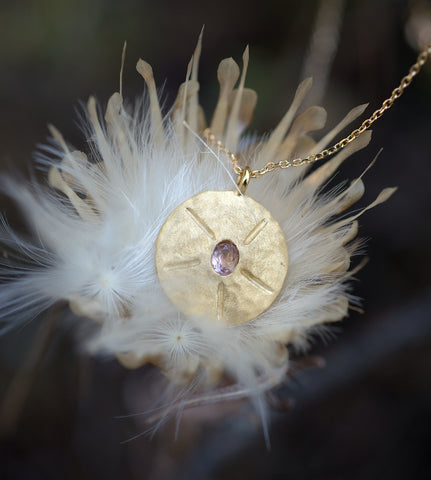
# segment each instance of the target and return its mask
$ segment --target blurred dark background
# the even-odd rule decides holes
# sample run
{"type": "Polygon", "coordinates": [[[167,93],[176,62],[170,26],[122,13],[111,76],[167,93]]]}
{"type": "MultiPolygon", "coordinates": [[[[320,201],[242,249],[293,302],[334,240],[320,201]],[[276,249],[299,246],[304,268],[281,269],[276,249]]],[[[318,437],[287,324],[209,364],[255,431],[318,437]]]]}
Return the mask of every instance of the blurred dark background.
{"type": "MultiPolygon", "coordinates": [[[[363,215],[359,234],[368,240],[369,265],[356,276],[355,293],[363,299],[364,314],[353,312],[323,340],[316,337],[311,355],[326,358],[326,368],[311,367],[300,370],[304,360],[295,360],[298,371],[273,399],[274,407],[270,426],[271,452],[266,449],[258,419],[246,405],[230,405],[227,410],[214,406],[186,413],[176,442],[171,424],[152,438],[142,436],[129,443],[121,443],[146,428],[142,417],[119,419],[114,417],[142,411],[152,371],[126,371],[115,362],[81,356],[71,326],[57,326],[55,319],[41,319],[0,339],[0,479],[236,479],[431,479],[431,281],[431,190],[431,62],[390,112],[375,124],[371,145],[351,158],[334,180],[358,177],[381,147],[385,148],[375,166],[365,177],[367,191],[361,205],[369,204],[384,186],[400,187],[391,201],[363,215]]],[[[133,99],[143,91],[144,83],[133,67],[140,56],[152,64],[158,86],[163,86],[168,106],[182,80],[201,27],[205,27],[200,74],[202,103],[209,113],[217,100],[216,68],[222,58],[232,56],[240,63],[242,51],[249,43],[251,59],[246,85],[258,91],[259,100],[251,131],[263,132],[273,128],[289,105],[298,82],[311,73],[315,78],[314,100],[327,109],[329,128],[354,106],[370,101],[369,114],[387,97],[417,57],[420,42],[431,41],[431,6],[429,2],[393,0],[229,1],[207,2],[168,0],[155,1],[143,0],[23,0],[16,2],[0,0],[0,159],[3,172],[13,168],[27,173],[36,144],[46,140],[48,122],[55,124],[77,148],[85,148],[74,110],[78,102],[94,93],[103,103],[117,89],[122,42],[128,41],[124,78],[124,96],[133,99]]],[[[13,226],[21,227],[20,216],[3,196],[1,206],[13,226]]]]}

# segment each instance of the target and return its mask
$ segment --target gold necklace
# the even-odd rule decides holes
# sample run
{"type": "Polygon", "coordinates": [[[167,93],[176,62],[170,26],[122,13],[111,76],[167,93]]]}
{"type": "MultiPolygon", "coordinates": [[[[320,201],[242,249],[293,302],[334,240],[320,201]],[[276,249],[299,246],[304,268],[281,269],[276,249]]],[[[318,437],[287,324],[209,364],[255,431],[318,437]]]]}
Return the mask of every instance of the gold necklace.
{"type": "Polygon", "coordinates": [[[340,151],[364,132],[393,105],[419,72],[431,54],[430,44],[421,53],[399,85],[374,113],[347,136],[331,147],[303,158],[283,159],[277,162],[268,162],[261,169],[252,170],[247,166],[241,167],[237,155],[229,150],[207,128],[202,135],[230,159],[234,173],[238,176],[237,191],[206,191],[190,198],[173,210],[159,232],[156,249],[156,267],[161,286],[172,303],[184,314],[195,317],[201,317],[229,325],[243,324],[253,319],[270,307],[282,288],[288,269],[288,250],[282,230],[269,211],[246,194],[247,187],[251,179],[260,177],[275,170],[302,166],[322,160],[340,151]]]}

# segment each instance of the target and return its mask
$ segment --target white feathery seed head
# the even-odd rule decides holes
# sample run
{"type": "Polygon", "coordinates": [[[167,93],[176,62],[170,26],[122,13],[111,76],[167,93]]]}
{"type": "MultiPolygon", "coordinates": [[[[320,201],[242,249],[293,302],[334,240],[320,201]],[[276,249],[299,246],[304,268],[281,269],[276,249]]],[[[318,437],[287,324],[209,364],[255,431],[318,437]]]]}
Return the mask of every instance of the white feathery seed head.
{"type": "Polygon", "coordinates": [[[226,154],[199,137],[207,126],[220,141],[253,169],[269,162],[317,153],[335,139],[339,132],[362,114],[366,106],[356,107],[318,142],[308,134],[325,126],[326,112],[322,107],[311,107],[298,115],[298,110],[312,83],[308,78],[300,84],[289,109],[274,130],[260,140],[243,135],[251,120],[258,95],[245,85],[249,49],[244,52],[242,72],[232,58],[224,59],[217,68],[221,94],[208,125],[198,98],[198,67],[201,45],[201,37],[173,106],[166,115],[162,114],[151,66],[140,59],[136,68],[146,82],[149,98],[130,110],[124,107],[121,93],[113,93],[103,116],[93,97],[87,103],[89,153],[74,150],[54,127],[50,128],[53,144],[45,149],[39,160],[47,169],[48,184],[24,183],[8,180],[3,182],[4,189],[17,203],[25,214],[32,232],[31,240],[19,236],[3,222],[0,237],[10,255],[4,266],[0,294],[0,316],[4,330],[21,324],[61,300],[68,302],[74,314],[98,323],[97,332],[84,340],[89,351],[113,355],[127,368],[137,368],[147,363],[157,366],[169,380],[188,393],[180,405],[194,404],[193,398],[208,399],[246,397],[258,398],[283,379],[288,367],[288,344],[304,349],[308,333],[319,325],[340,320],[347,314],[349,303],[350,260],[357,247],[357,218],[366,210],[388,199],[395,189],[385,189],[370,206],[354,214],[345,213],[363,195],[364,187],[361,177],[326,194],[322,189],[345,159],[368,144],[372,134],[367,131],[331,159],[310,172],[307,166],[276,171],[251,182],[247,194],[266,208],[279,224],[285,236],[289,257],[287,275],[280,293],[268,309],[250,321],[234,326],[182,314],[167,298],[159,282],[155,264],[156,239],[170,212],[187,199],[204,191],[234,190],[232,166],[226,154]]]}

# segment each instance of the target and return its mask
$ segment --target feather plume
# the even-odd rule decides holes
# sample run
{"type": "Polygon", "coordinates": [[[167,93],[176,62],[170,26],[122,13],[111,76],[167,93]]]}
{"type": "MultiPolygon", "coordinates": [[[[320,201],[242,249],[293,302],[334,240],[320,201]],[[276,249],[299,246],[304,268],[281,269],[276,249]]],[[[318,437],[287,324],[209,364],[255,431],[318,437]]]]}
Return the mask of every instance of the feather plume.
{"type": "MultiPolygon", "coordinates": [[[[89,352],[113,355],[127,368],[137,368],[147,363],[158,366],[165,376],[184,393],[165,408],[166,415],[186,406],[242,396],[258,399],[269,389],[282,382],[288,367],[287,344],[304,348],[309,330],[324,323],[341,320],[347,313],[349,304],[350,259],[356,248],[357,218],[366,210],[388,199],[395,189],[384,189],[375,202],[357,214],[337,217],[362,196],[364,185],[361,179],[323,194],[322,187],[345,159],[369,143],[372,134],[365,133],[325,164],[309,173],[307,167],[280,171],[251,183],[247,193],[271,212],[284,233],[289,253],[289,268],[282,290],[270,308],[249,322],[232,327],[183,315],[169,302],[159,283],[155,266],[155,252],[157,236],[169,213],[185,200],[206,190],[232,190],[231,166],[226,155],[197,140],[192,133],[201,134],[206,124],[199,101],[198,65],[201,48],[201,37],[171,111],[163,118],[151,66],[140,59],[136,68],[147,84],[148,96],[133,112],[125,109],[121,92],[114,93],[110,99],[103,120],[94,98],[88,99],[87,112],[90,151],[86,154],[73,150],[54,127],[50,128],[55,147],[49,146],[40,160],[47,170],[48,185],[22,183],[9,179],[3,182],[3,188],[17,203],[25,214],[32,232],[31,240],[20,237],[3,222],[0,241],[15,253],[15,261],[4,265],[0,297],[0,316],[4,330],[21,324],[60,300],[68,301],[73,312],[99,324],[97,332],[84,340],[89,352]],[[226,377],[232,386],[225,389],[226,377]]],[[[306,155],[326,147],[338,132],[361,114],[365,106],[355,108],[317,144],[306,134],[324,126],[327,114],[322,107],[311,107],[297,117],[297,111],[311,86],[311,78],[301,83],[286,114],[272,133],[250,147],[251,140],[242,134],[250,122],[257,99],[256,92],[245,87],[249,53],[245,49],[242,74],[231,57],[222,61],[218,69],[220,96],[210,123],[212,131],[226,147],[246,157],[251,167],[300,153],[306,155]]]]}

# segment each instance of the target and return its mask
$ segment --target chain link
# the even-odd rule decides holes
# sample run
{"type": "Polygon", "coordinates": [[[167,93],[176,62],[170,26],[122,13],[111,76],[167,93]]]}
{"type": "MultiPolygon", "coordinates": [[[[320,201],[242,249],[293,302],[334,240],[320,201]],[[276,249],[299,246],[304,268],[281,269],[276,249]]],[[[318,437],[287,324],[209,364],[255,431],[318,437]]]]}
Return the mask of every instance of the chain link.
{"type": "MultiPolygon", "coordinates": [[[[251,178],[256,178],[280,168],[284,169],[292,167],[297,167],[316,162],[333,155],[341,150],[358,137],[365,131],[378,119],[383,115],[385,111],[391,108],[395,101],[403,94],[405,89],[410,85],[413,79],[420,71],[431,55],[431,44],[428,44],[425,48],[419,55],[416,62],[411,67],[407,75],[403,77],[398,87],[393,90],[391,96],[382,102],[381,107],[374,111],[372,115],[368,118],[356,129],[352,131],[349,135],[332,146],[316,154],[310,155],[304,158],[284,159],[277,162],[268,162],[265,166],[250,173],[251,178]]],[[[216,146],[229,157],[233,165],[234,172],[239,176],[243,174],[246,167],[242,168],[236,155],[224,146],[221,141],[216,138],[208,128],[202,133],[212,144],[216,146]]]]}

